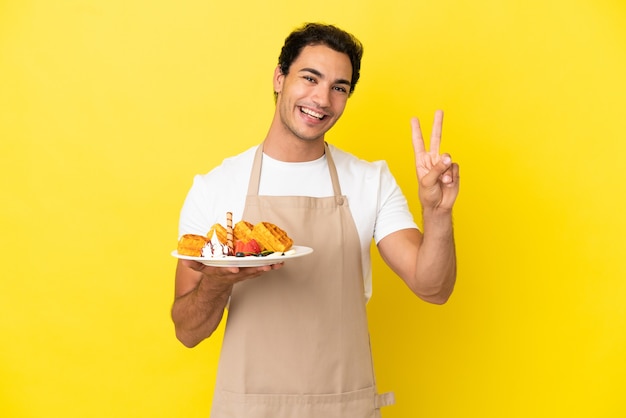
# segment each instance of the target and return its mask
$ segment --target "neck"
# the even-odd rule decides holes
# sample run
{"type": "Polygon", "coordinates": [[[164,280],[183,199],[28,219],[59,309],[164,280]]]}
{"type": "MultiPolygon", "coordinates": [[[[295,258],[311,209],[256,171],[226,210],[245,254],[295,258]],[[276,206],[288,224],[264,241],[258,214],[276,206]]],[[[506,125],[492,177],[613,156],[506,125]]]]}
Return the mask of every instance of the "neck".
{"type": "Polygon", "coordinates": [[[316,160],[324,155],[324,136],[318,138],[309,140],[299,138],[282,125],[280,121],[275,118],[265,139],[263,147],[264,153],[276,160],[287,162],[304,162],[316,160]]]}

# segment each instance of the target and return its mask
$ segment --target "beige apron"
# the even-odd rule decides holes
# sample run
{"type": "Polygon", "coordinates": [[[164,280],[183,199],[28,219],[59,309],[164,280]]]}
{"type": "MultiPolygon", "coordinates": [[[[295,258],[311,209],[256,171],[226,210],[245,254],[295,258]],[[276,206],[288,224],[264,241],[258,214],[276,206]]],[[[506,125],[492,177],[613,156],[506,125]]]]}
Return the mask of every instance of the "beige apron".
{"type": "Polygon", "coordinates": [[[297,196],[258,196],[262,158],[262,144],[257,151],[252,170],[243,218],[252,223],[266,221],[274,223],[287,231],[297,245],[312,247],[315,252],[304,257],[288,260],[281,269],[269,272],[258,278],[239,283],[233,288],[219,366],[211,418],[299,418],[380,417],[379,407],[393,403],[393,393],[377,395],[373,370],[366,313],[359,238],[346,198],[341,193],[335,166],[327,146],[325,150],[335,196],[320,198],[297,196]]]}

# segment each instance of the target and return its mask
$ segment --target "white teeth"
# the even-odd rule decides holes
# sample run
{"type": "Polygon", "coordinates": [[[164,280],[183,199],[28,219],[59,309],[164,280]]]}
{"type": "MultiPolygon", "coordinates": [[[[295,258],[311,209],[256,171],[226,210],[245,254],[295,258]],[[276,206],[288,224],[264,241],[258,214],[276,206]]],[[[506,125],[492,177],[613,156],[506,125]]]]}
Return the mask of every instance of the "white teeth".
{"type": "Polygon", "coordinates": [[[306,114],[316,118],[321,119],[325,116],[324,115],[313,111],[313,110],[306,108],[301,108],[301,111],[306,114]]]}

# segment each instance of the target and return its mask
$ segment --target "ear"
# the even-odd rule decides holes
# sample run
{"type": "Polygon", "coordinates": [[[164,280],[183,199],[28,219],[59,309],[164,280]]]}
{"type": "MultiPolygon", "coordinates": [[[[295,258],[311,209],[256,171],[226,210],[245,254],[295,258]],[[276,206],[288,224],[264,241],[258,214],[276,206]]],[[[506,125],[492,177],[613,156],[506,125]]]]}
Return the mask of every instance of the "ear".
{"type": "Polygon", "coordinates": [[[285,75],[283,74],[279,65],[275,68],[273,80],[273,84],[274,92],[279,93],[282,91],[282,88],[285,75]]]}

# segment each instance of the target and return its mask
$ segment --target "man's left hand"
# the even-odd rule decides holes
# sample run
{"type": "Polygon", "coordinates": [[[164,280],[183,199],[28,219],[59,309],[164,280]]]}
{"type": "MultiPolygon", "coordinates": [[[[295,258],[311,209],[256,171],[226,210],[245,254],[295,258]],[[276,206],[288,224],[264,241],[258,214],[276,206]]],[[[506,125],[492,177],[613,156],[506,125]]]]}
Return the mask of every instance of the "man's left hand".
{"type": "Polygon", "coordinates": [[[459,191],[459,165],[453,162],[449,154],[440,154],[440,148],[443,118],[443,111],[438,110],[435,114],[430,143],[430,150],[426,151],[419,121],[416,117],[411,119],[412,129],[412,139],[415,156],[415,161],[419,187],[419,197],[423,209],[437,211],[451,211],[459,191]]]}

